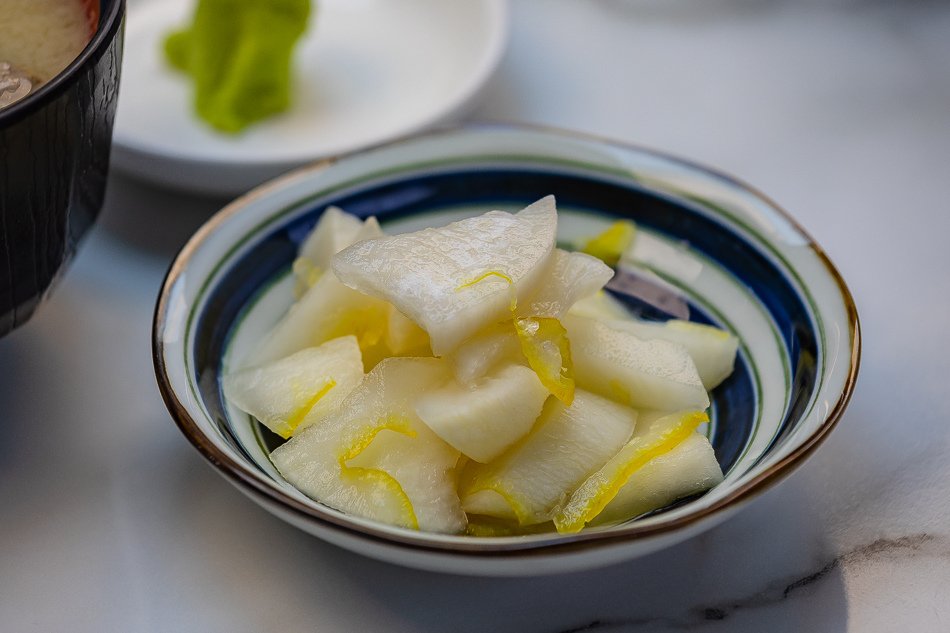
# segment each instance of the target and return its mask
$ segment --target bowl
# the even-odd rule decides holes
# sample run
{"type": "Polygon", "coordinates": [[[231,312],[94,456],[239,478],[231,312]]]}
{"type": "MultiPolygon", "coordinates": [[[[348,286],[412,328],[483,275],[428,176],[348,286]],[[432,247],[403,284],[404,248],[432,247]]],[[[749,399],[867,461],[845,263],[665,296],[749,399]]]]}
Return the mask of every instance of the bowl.
{"type": "Polygon", "coordinates": [[[729,176],[661,153],[570,133],[538,128],[486,125],[438,131],[301,169],[249,193],[219,212],[189,241],[172,265],[158,299],[153,332],[154,365],[161,392],[181,431],[218,471],[256,502],[284,520],[331,543],[393,563],[437,571],[490,575],[544,574],[589,568],[634,558],[689,537],[718,524],[801,465],[833,429],[849,400],[857,374],[860,340],[857,313],[847,287],[825,254],[786,213],[758,192],[729,176]],[[492,538],[419,533],[347,515],[304,496],[281,478],[267,457],[270,439],[256,422],[224,401],[220,383],[233,355],[241,355],[292,303],[291,265],[297,246],[329,204],[361,216],[376,215],[387,231],[400,232],[443,223],[494,208],[515,209],[553,192],[559,207],[559,240],[568,242],[597,233],[618,218],[631,218],[638,224],[638,239],[650,245],[638,262],[642,274],[685,300],[692,320],[713,323],[736,334],[741,342],[734,374],[714,392],[707,432],[726,477],[723,483],[703,495],[626,523],[564,535],[554,533],[492,538]]]}
{"type": "Polygon", "coordinates": [[[59,74],[28,96],[0,111],[0,244],[3,248],[5,262],[0,268],[0,337],[24,323],[35,311],[74,253],[81,238],[95,220],[103,203],[116,107],[122,46],[122,30],[125,0],[101,0],[96,33],[80,54],[59,74]]]}

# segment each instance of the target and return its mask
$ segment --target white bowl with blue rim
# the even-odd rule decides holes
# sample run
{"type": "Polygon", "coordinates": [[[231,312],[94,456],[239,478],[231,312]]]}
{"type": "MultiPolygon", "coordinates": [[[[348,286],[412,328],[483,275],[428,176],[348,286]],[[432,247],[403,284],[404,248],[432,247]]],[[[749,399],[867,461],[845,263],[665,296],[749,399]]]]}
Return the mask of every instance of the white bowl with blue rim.
{"type": "MultiPolygon", "coordinates": [[[[578,570],[634,558],[688,538],[719,523],[802,464],[832,430],[849,400],[857,376],[860,342],[857,312],[845,283],[819,247],[785,212],[759,193],[729,176],[658,152],[574,134],[536,128],[487,125],[439,131],[301,169],[254,190],[219,212],[192,238],[173,263],[159,297],[153,333],[155,371],[167,406],[184,434],[215,468],[250,498],[284,520],[331,543],[382,560],[423,569],[481,575],[527,575],[578,570]],[[259,338],[292,303],[291,265],[299,244],[326,208],[333,204],[360,216],[376,215],[389,233],[414,230],[497,208],[515,210],[547,194],[555,194],[559,210],[559,240],[567,244],[599,232],[621,217],[635,220],[639,239],[650,245],[637,262],[641,279],[655,279],[685,303],[693,320],[712,323],[736,334],[741,342],[734,374],[713,392],[708,434],[726,478],[705,494],[628,522],[567,535],[553,533],[506,537],[456,536],[418,532],[355,517],[308,498],[282,479],[267,457],[274,441],[255,420],[226,403],[220,385],[232,359],[259,338]]],[[[638,310],[646,304],[621,292],[616,295],[638,310]]]]}

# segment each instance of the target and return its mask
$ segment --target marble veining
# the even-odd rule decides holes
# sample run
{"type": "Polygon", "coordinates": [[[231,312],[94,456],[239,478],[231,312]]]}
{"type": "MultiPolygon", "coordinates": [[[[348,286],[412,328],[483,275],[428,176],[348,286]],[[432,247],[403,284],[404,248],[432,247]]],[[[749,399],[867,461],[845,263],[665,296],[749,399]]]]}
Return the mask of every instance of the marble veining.
{"type": "Polygon", "coordinates": [[[772,582],[763,590],[729,602],[696,606],[683,615],[677,617],[663,616],[616,619],[596,619],[582,625],[560,630],[556,633],[581,633],[591,631],[620,631],[649,626],[661,626],[675,630],[691,630],[711,621],[726,620],[741,611],[766,608],[802,594],[807,589],[820,582],[836,569],[852,569],[883,559],[897,560],[918,557],[927,557],[941,560],[950,566],[950,535],[923,533],[919,533],[890,538],[881,538],[862,545],[833,558],[818,569],[806,575],[791,579],[783,579],[772,582]]]}

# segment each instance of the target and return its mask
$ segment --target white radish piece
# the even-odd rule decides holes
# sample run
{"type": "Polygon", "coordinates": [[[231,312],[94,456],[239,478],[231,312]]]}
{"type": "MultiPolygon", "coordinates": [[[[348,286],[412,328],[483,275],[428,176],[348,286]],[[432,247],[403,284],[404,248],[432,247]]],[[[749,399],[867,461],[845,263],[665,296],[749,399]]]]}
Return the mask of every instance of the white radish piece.
{"type": "Polygon", "coordinates": [[[287,481],[309,496],[341,511],[413,529],[453,533],[463,530],[466,523],[455,488],[455,467],[460,453],[433,434],[414,413],[414,403],[420,394],[446,381],[449,373],[444,363],[436,359],[412,358],[390,358],[379,363],[341,405],[336,414],[294,437],[271,454],[272,461],[287,481]]]}
{"type": "Polygon", "coordinates": [[[550,195],[516,214],[494,211],[437,228],[429,228],[416,232],[367,240],[354,244],[334,256],[331,264],[338,278],[349,287],[390,302],[428,333],[433,353],[439,356],[449,353],[460,343],[482,328],[507,318],[518,304],[536,292],[553,251],[557,222],[554,200],[550,195]]]}
{"type": "Polygon", "coordinates": [[[629,333],[612,328],[597,320],[567,315],[564,320],[570,342],[577,385],[636,408],[653,409],[705,409],[709,404],[708,395],[700,379],[694,363],[685,348],[680,345],[661,340],[644,341],[629,333]]]}
{"type": "Polygon", "coordinates": [[[604,466],[587,478],[552,515],[557,530],[565,534],[579,531],[601,513],[604,508],[615,499],[620,490],[627,484],[632,475],[654,459],[668,453],[694,433],[697,427],[709,419],[703,411],[683,411],[670,414],[651,420],[645,418],[637,433],[604,466]]]}
{"type": "Polygon", "coordinates": [[[438,436],[476,462],[485,463],[497,457],[529,432],[537,419],[549,394],[532,369],[519,365],[507,365],[497,372],[486,376],[470,386],[464,386],[452,381],[444,386],[421,395],[416,402],[416,413],[438,436]]]}
{"type": "Polygon", "coordinates": [[[568,407],[555,398],[549,398],[534,429],[525,439],[492,463],[486,465],[468,464],[459,488],[465,511],[506,518],[514,514],[522,526],[550,521],[555,506],[608,461],[630,438],[636,423],[636,411],[591,393],[577,389],[572,406],[568,407]],[[510,508],[490,515],[490,506],[500,496],[510,508]],[[476,494],[483,491],[491,491],[497,496],[476,494]]]}
{"type": "Polygon", "coordinates": [[[655,458],[633,473],[617,494],[591,522],[592,525],[603,525],[633,518],[645,513],[668,505],[679,499],[708,490],[723,481],[723,475],[712,447],[704,435],[694,432],[669,452],[655,458]]]}
{"type": "Polygon", "coordinates": [[[592,295],[601,290],[614,274],[613,270],[599,259],[582,253],[564,251],[556,248],[550,266],[545,276],[544,283],[540,285],[537,292],[526,302],[518,307],[516,315],[524,317],[546,317],[559,318],[581,298],[592,295]]]}
{"type": "Polygon", "coordinates": [[[490,327],[462,343],[448,358],[452,365],[456,379],[460,384],[471,384],[499,365],[515,363],[526,364],[527,362],[522,352],[522,345],[512,325],[508,323],[490,327]]]}
{"type": "Polygon", "coordinates": [[[337,207],[331,205],[321,215],[314,228],[300,247],[298,256],[309,260],[314,265],[326,271],[330,263],[330,259],[333,255],[356,241],[356,237],[363,225],[363,221],[355,215],[349,214],[337,207]]]}
{"type": "Polygon", "coordinates": [[[738,345],[738,338],[725,331],[712,326],[680,320],[672,320],[664,322],[649,322],[637,320],[611,320],[604,323],[615,329],[629,332],[643,340],[663,340],[682,345],[687,351],[694,362],[705,389],[710,390],[716,387],[733,372],[738,345]]]}
{"type": "MultiPolygon", "coordinates": [[[[355,334],[362,352],[371,352],[377,357],[385,354],[377,349],[383,347],[389,310],[388,304],[375,298],[362,294],[343,285],[331,274],[323,274],[289,310],[245,360],[244,366],[263,364],[286,356],[305,348],[315,346],[333,338],[355,334]]],[[[367,362],[370,368],[375,362],[367,362]]]]}
{"type": "Polygon", "coordinates": [[[347,336],[328,341],[316,347],[304,349],[288,357],[259,366],[231,373],[223,379],[223,388],[226,398],[240,409],[254,416],[275,433],[286,438],[310,426],[336,411],[343,400],[363,379],[363,366],[359,347],[355,337],[347,336]]]}

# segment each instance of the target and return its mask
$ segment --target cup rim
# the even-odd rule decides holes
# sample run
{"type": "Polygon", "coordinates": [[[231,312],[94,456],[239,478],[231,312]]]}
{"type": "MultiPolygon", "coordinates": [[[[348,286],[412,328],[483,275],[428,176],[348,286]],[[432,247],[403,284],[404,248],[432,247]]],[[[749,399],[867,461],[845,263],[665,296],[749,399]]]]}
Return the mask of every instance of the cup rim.
{"type": "Polygon", "coordinates": [[[98,27],[95,33],[80,54],[74,58],[66,68],[32,94],[12,105],[0,111],[0,128],[17,121],[41,108],[58,97],[77,80],[82,70],[89,65],[98,61],[110,44],[114,41],[123,21],[126,0],[100,0],[100,10],[98,27]],[[107,11],[101,11],[105,4],[107,11]]]}

